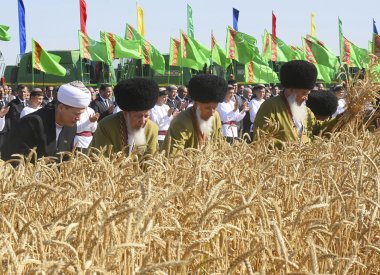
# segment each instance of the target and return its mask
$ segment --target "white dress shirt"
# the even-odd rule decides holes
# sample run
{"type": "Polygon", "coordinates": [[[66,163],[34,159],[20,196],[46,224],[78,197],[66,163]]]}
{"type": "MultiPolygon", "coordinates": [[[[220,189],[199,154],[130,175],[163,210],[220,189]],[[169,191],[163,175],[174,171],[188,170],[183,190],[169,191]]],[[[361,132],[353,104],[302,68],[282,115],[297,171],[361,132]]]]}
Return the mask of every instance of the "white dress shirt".
{"type": "Polygon", "coordinates": [[[89,132],[94,133],[97,127],[97,120],[96,122],[92,122],[89,120],[90,116],[95,114],[95,112],[91,107],[87,107],[85,111],[81,114],[79,121],[77,123],[77,134],[74,139],[74,145],[79,148],[88,148],[92,140],[93,136],[87,136],[79,135],[83,132],[89,132]]]}
{"type": "Polygon", "coordinates": [[[249,105],[250,121],[252,122],[251,129],[251,133],[253,130],[253,124],[258,111],[261,105],[265,100],[264,99],[258,100],[255,98],[253,98],[249,103],[248,107],[249,105]]]}
{"type": "Polygon", "coordinates": [[[222,122],[222,126],[223,136],[228,137],[238,137],[237,126],[237,122],[241,121],[245,116],[246,112],[244,110],[240,112],[239,112],[238,108],[235,112],[234,110],[235,104],[236,103],[231,100],[228,102],[223,102],[218,104],[217,110],[220,116],[222,122]]]}
{"type": "Polygon", "coordinates": [[[27,106],[28,107],[24,107],[21,112],[20,114],[20,118],[21,118],[40,109],[41,109],[41,106],[40,106],[36,108],[34,108],[27,106]]]}
{"type": "Polygon", "coordinates": [[[5,115],[4,117],[0,117],[0,131],[2,131],[4,129],[5,125],[5,115]]]}
{"type": "MultiPolygon", "coordinates": [[[[151,112],[150,119],[158,125],[159,129],[159,131],[167,131],[173,118],[172,114],[169,118],[168,113],[168,112],[170,108],[168,105],[164,104],[162,106],[156,105],[152,108],[151,112]]],[[[158,136],[158,140],[162,140],[163,141],[166,135],[164,134],[159,134],[158,136]]]]}

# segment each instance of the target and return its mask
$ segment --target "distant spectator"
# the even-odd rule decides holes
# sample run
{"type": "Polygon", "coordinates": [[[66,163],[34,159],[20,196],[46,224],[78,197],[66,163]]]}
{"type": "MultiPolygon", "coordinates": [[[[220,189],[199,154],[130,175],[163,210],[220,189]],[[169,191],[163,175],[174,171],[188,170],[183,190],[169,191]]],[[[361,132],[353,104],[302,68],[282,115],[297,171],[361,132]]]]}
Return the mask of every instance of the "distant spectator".
{"type": "Polygon", "coordinates": [[[34,112],[41,108],[42,108],[44,94],[41,88],[34,88],[30,94],[30,98],[28,102],[28,106],[22,109],[20,116],[20,118],[24,117],[24,116],[34,112]]]}
{"type": "Polygon", "coordinates": [[[339,114],[343,113],[345,110],[346,106],[346,102],[345,97],[346,97],[346,93],[342,85],[335,85],[332,90],[337,98],[338,100],[338,106],[336,111],[333,115],[333,117],[335,117],[339,114]]]}

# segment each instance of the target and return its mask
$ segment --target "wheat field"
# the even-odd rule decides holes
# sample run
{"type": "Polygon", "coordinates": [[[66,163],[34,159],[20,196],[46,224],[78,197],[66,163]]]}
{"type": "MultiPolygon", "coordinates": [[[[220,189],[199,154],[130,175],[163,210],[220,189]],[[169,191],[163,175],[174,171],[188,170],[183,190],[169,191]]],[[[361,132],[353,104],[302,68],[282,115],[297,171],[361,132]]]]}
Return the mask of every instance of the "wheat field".
{"type": "Polygon", "coordinates": [[[318,139],[308,145],[293,144],[280,151],[272,151],[262,143],[226,145],[220,145],[216,148],[208,147],[203,150],[190,149],[180,153],[177,157],[168,159],[161,155],[145,160],[143,171],[135,156],[128,158],[118,155],[107,158],[95,153],[90,157],[80,154],[61,164],[48,165],[43,160],[34,165],[22,162],[16,170],[6,163],[1,163],[0,174],[0,274],[380,274],[380,183],[379,171],[380,135],[363,131],[358,134],[346,131],[334,135],[330,140],[318,139]]]}

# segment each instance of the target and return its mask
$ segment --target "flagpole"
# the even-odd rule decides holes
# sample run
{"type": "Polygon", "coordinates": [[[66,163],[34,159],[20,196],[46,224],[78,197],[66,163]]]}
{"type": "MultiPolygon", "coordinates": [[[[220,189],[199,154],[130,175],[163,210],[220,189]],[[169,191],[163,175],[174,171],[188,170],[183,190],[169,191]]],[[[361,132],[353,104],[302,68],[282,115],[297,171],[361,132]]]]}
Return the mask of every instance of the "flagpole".
{"type": "Polygon", "coordinates": [[[181,63],[181,85],[183,85],[183,56],[182,41],[183,39],[181,29],[180,32],[180,47],[181,63]]]}
{"type": "Polygon", "coordinates": [[[79,58],[80,56],[79,60],[80,64],[81,76],[81,80],[83,84],[83,73],[82,60],[83,58],[81,54],[82,47],[80,31],[78,29],[78,33],[79,49],[79,58]]]}
{"type": "Polygon", "coordinates": [[[35,59],[34,55],[35,49],[34,41],[32,38],[32,88],[34,88],[34,71],[35,59]]]}

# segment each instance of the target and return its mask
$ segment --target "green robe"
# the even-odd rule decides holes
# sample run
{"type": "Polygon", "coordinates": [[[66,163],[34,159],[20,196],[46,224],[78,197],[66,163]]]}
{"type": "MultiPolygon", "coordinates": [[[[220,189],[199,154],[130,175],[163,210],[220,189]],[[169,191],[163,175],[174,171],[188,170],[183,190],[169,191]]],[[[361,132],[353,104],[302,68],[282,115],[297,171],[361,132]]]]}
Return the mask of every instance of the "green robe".
{"type": "Polygon", "coordinates": [[[307,118],[302,122],[303,128],[301,138],[294,124],[288,110],[288,106],[285,98],[283,94],[280,94],[279,96],[268,99],[260,106],[254,122],[254,127],[255,139],[259,138],[257,133],[261,130],[265,132],[269,132],[274,131],[274,138],[280,142],[292,142],[296,141],[304,143],[310,142],[314,135],[318,135],[322,131],[329,132],[336,123],[337,119],[322,121],[317,120],[311,110],[307,107],[307,118]],[[267,123],[267,119],[275,122],[278,124],[278,128],[274,130],[271,125],[267,123]]]}
{"type": "MultiPolygon", "coordinates": [[[[173,155],[181,148],[183,149],[188,148],[199,148],[199,144],[197,136],[193,125],[192,116],[192,108],[188,108],[180,113],[173,119],[171,123],[164,141],[163,149],[170,154],[173,155]]],[[[212,133],[210,133],[209,139],[214,141],[222,139],[222,127],[220,117],[217,111],[214,115],[214,120],[212,133]]]]}
{"type": "MultiPolygon", "coordinates": [[[[109,145],[113,145],[112,152],[118,152],[123,150],[126,152],[130,152],[127,149],[128,143],[126,138],[127,136],[127,132],[126,123],[122,112],[118,112],[118,113],[108,116],[101,120],[98,124],[98,126],[94,134],[92,142],[90,147],[101,148],[109,145]]],[[[145,133],[146,139],[147,144],[143,146],[138,146],[134,150],[136,149],[139,155],[154,154],[158,149],[158,127],[155,123],[148,119],[145,129],[145,133]]]]}

